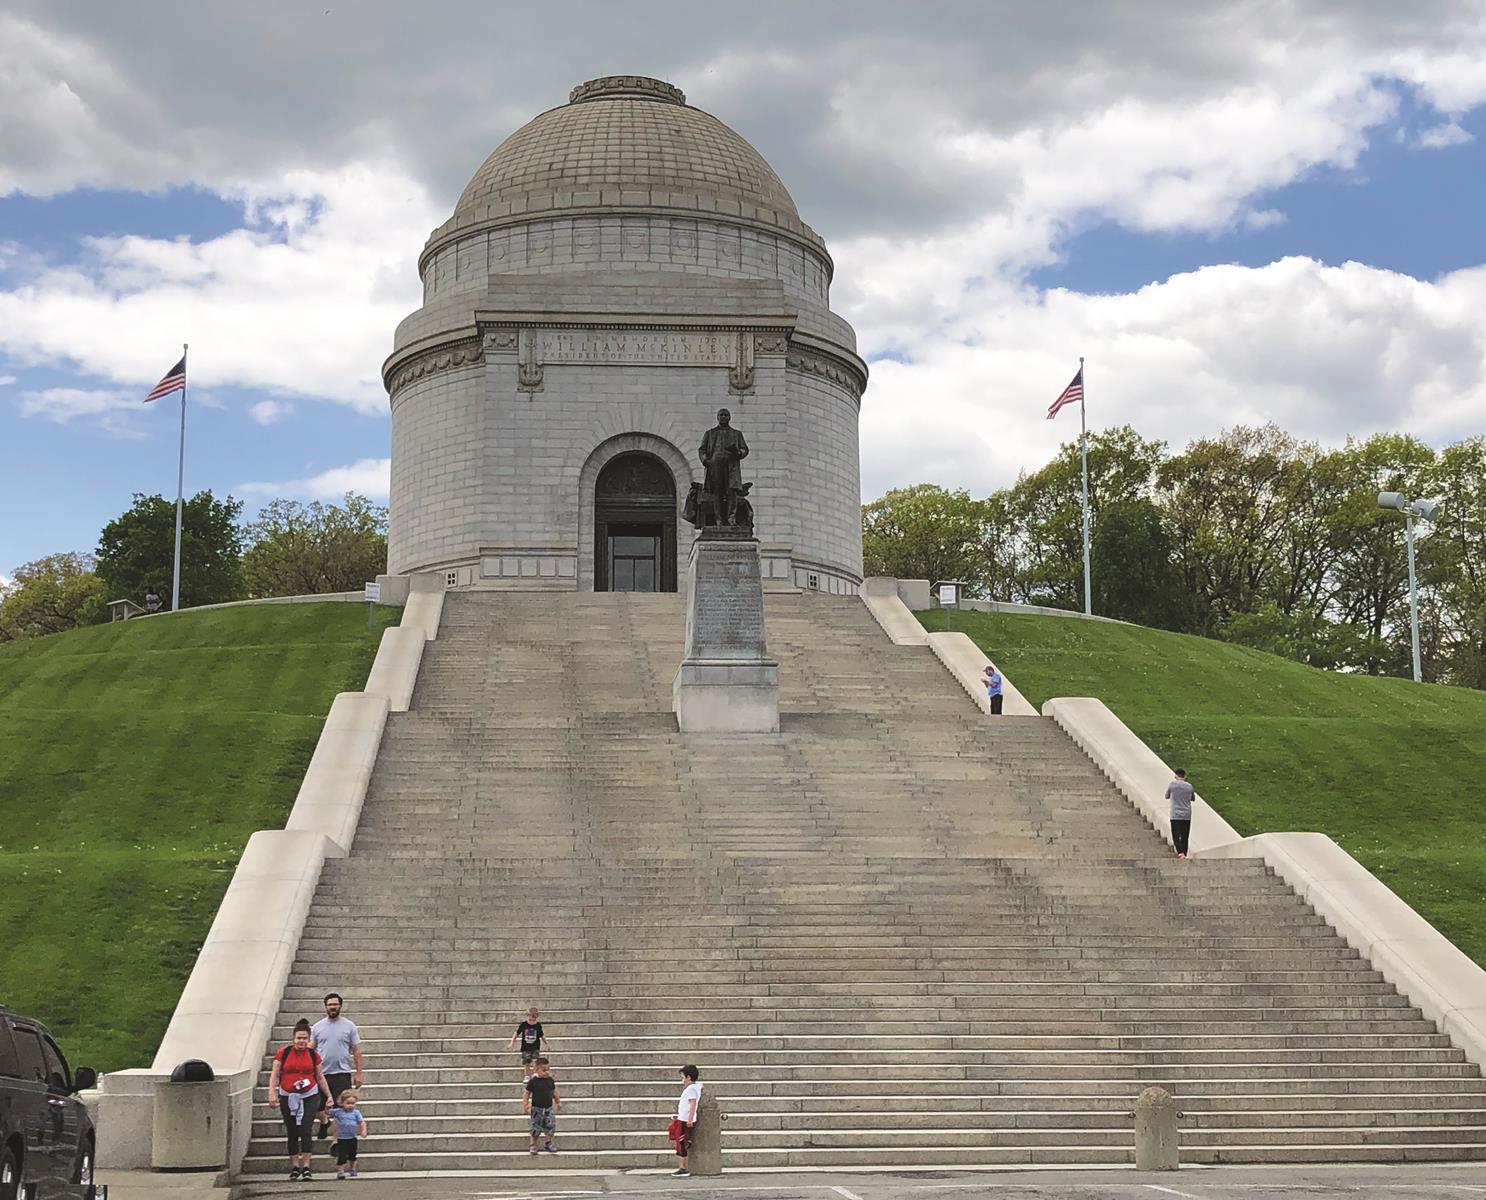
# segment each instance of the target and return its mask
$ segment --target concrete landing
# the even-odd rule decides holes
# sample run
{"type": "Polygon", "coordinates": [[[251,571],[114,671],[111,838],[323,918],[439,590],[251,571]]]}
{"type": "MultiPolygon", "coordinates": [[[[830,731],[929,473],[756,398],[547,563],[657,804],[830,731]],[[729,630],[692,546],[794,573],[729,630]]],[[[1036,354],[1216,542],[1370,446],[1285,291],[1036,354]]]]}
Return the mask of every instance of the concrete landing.
{"type": "MultiPolygon", "coordinates": [[[[638,1198],[669,1195],[691,1200],[948,1200],[1166,1200],[1171,1197],[1201,1200],[1462,1200],[1486,1196],[1486,1169],[1477,1163],[1391,1167],[1247,1167],[1187,1168],[1175,1173],[1148,1174],[1127,1170],[1032,1170],[970,1174],[962,1171],[895,1173],[779,1173],[727,1172],[721,1179],[676,1179],[664,1174],[600,1174],[540,1172],[540,1176],[372,1179],[364,1175],[354,1183],[355,1194],[369,1200],[583,1200],[590,1197],[638,1198]]],[[[332,1172],[308,1184],[255,1181],[234,1191],[234,1199],[285,1197],[350,1189],[352,1183],[337,1184],[332,1172]]]]}

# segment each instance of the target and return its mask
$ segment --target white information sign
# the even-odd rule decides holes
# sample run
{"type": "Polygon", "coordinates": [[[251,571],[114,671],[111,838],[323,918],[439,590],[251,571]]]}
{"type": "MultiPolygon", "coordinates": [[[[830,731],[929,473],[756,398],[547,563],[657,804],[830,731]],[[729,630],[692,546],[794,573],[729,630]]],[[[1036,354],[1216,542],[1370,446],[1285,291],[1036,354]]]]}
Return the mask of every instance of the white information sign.
{"type": "Polygon", "coordinates": [[[949,607],[957,604],[957,586],[952,583],[941,583],[939,587],[939,602],[942,606],[949,607]]]}
{"type": "Polygon", "coordinates": [[[369,602],[375,603],[380,601],[380,584],[376,582],[367,582],[365,585],[365,599],[369,602]]]}

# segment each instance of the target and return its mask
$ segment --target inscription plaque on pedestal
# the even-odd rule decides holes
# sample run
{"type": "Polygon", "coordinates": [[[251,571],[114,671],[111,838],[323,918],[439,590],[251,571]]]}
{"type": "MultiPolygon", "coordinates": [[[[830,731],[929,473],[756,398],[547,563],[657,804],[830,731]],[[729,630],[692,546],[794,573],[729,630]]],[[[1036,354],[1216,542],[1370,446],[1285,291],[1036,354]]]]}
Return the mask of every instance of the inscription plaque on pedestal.
{"type": "Polygon", "coordinates": [[[767,657],[758,541],[730,530],[717,536],[699,536],[693,545],[688,568],[686,656],[678,671],[673,688],[674,707],[681,731],[714,733],[775,732],[779,729],[777,662],[767,657]]]}
{"type": "Polygon", "coordinates": [[[766,647],[758,546],[756,539],[698,539],[697,547],[705,546],[706,567],[694,573],[692,593],[688,603],[687,658],[757,660],[764,658],[766,647]]]}

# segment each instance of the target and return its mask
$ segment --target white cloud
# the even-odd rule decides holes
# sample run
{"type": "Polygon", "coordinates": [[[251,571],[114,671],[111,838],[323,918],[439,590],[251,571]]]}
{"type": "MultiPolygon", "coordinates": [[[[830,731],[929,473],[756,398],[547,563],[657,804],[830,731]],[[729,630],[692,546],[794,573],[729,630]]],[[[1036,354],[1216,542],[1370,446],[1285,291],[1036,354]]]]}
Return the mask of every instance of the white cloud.
{"type": "Polygon", "coordinates": [[[336,467],[307,478],[277,482],[250,482],[239,485],[234,491],[237,495],[271,497],[298,497],[323,500],[338,500],[348,492],[356,492],[373,499],[387,499],[390,481],[390,458],[359,460],[349,465],[336,467]]]}
{"type": "Polygon", "coordinates": [[[17,382],[17,376],[6,374],[4,375],[0,375],[0,386],[10,386],[17,382]]]}
{"type": "Polygon", "coordinates": [[[1417,141],[1421,147],[1432,149],[1444,148],[1471,143],[1474,139],[1473,135],[1454,121],[1440,124],[1425,130],[1419,134],[1417,141]]]}
{"type": "Polygon", "coordinates": [[[387,410],[378,368],[391,346],[392,329],[420,300],[414,255],[440,216],[424,189],[397,168],[364,164],[329,173],[295,172],[270,184],[245,184],[234,194],[261,223],[201,242],[132,236],[91,239],[89,257],[81,264],[40,269],[0,295],[0,349],[22,363],[71,364],[89,375],[148,389],[178,340],[190,342],[192,383],[213,387],[231,384],[328,398],[370,413],[387,410]]]}
{"type": "Polygon", "coordinates": [[[1346,437],[1391,428],[1439,442],[1478,433],[1486,406],[1486,334],[1477,317],[1486,305],[1486,267],[1460,271],[1432,283],[1355,263],[1334,267],[1294,257],[1260,268],[1212,265],[1124,295],[1090,295],[1060,290],[1000,292],[990,304],[968,308],[956,324],[928,337],[913,364],[877,361],[862,410],[863,490],[869,499],[888,487],[934,479],[985,490],[1008,484],[1022,468],[1046,461],[1059,443],[1077,438],[1077,415],[1067,410],[1050,423],[1044,413],[1085,354],[1089,421],[1093,429],[1130,422],[1144,435],[1182,444],[1236,423],[1276,422],[1295,434],[1334,445],[1346,437]]]}
{"type": "Polygon", "coordinates": [[[287,402],[269,399],[258,402],[252,405],[248,411],[253,420],[262,425],[270,425],[282,420],[292,413],[294,407],[287,402]]]}
{"type": "Polygon", "coordinates": [[[78,418],[91,418],[99,425],[117,436],[134,437],[142,436],[134,427],[132,417],[143,411],[143,391],[131,392],[118,389],[98,389],[58,387],[24,392],[19,396],[19,410],[24,417],[38,416],[60,424],[66,424],[78,418]]]}
{"type": "Polygon", "coordinates": [[[19,190],[41,195],[82,185],[125,183],[157,185],[171,158],[158,147],[167,143],[145,135],[159,131],[159,110],[116,69],[102,50],[81,38],[60,33],[12,14],[0,13],[0,109],[6,116],[0,167],[0,196],[19,190]]]}

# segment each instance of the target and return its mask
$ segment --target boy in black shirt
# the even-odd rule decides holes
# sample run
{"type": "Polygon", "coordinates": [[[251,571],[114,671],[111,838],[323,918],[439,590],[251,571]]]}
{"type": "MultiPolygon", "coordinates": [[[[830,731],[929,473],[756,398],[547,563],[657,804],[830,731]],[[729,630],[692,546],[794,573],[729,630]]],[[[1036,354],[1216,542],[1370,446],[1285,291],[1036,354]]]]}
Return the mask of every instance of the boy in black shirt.
{"type": "Polygon", "coordinates": [[[531,1007],[527,1013],[527,1018],[520,1023],[508,1044],[508,1048],[514,1047],[519,1040],[521,1047],[521,1057],[524,1083],[533,1075],[532,1067],[533,1063],[541,1052],[545,1038],[537,1007],[531,1007]]]}
{"type": "Polygon", "coordinates": [[[529,1154],[535,1155],[539,1153],[538,1143],[540,1138],[545,1138],[544,1148],[549,1152],[557,1152],[554,1142],[556,1118],[556,1110],[560,1108],[561,1101],[556,1089],[556,1080],[550,1074],[548,1060],[544,1057],[537,1057],[534,1064],[536,1073],[526,1081],[523,1102],[523,1112],[529,1116],[530,1146],[529,1154]]]}

